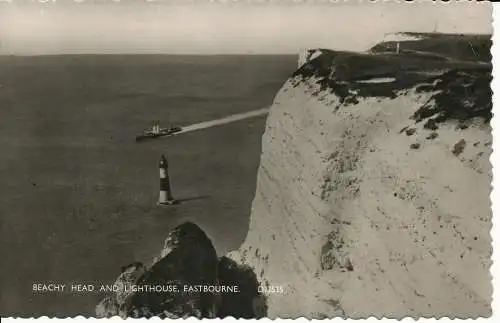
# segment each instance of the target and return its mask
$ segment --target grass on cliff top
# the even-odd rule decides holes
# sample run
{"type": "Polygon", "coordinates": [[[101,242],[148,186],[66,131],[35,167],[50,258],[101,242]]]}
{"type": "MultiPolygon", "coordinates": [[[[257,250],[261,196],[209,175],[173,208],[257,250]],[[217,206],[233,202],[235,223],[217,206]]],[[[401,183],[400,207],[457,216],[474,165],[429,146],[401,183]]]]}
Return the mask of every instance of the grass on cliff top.
{"type": "Polygon", "coordinates": [[[491,118],[491,93],[490,86],[492,66],[488,58],[491,42],[489,36],[473,36],[435,34],[424,39],[400,42],[400,54],[386,50],[392,42],[377,44],[369,53],[359,53],[340,51],[322,50],[322,54],[295,72],[294,76],[301,76],[305,78],[317,77],[321,90],[328,90],[336,95],[344,105],[357,104],[359,97],[378,97],[395,98],[398,91],[417,86],[420,91],[436,92],[428,105],[417,112],[414,117],[419,121],[425,116],[438,115],[437,122],[443,122],[449,119],[457,119],[461,121],[474,117],[482,117],[488,122],[491,118]],[[393,82],[373,83],[359,82],[375,78],[393,78],[393,82]]]}
{"type": "MultiPolygon", "coordinates": [[[[432,56],[446,60],[463,60],[474,61],[491,62],[491,35],[475,35],[453,34],[429,33],[410,33],[402,33],[405,35],[416,37],[421,37],[422,39],[416,40],[400,41],[400,52],[407,54],[416,54],[432,56]]],[[[396,51],[397,41],[380,42],[371,48],[370,52],[375,53],[392,52],[396,51]]]]}

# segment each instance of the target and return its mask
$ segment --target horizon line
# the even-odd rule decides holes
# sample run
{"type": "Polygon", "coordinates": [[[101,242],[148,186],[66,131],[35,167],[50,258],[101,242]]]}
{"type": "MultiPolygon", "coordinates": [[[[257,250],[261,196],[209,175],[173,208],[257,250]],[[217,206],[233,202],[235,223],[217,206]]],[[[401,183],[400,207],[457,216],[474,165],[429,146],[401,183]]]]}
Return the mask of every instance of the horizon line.
{"type": "Polygon", "coordinates": [[[0,57],[37,57],[60,56],[141,56],[139,55],[146,56],[290,56],[299,55],[299,53],[217,53],[215,54],[207,53],[146,53],[140,52],[134,53],[130,53],[126,52],[122,53],[110,53],[106,52],[100,53],[87,53],[83,52],[81,53],[62,53],[40,54],[4,54],[0,53],[0,57]]]}

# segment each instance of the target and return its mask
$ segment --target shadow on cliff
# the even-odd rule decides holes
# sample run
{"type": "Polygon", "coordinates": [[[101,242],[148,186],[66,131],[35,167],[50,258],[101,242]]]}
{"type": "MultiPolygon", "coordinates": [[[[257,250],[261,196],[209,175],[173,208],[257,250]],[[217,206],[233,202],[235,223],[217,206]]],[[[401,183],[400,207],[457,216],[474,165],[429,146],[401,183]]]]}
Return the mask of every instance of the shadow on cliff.
{"type": "Polygon", "coordinates": [[[231,316],[238,318],[248,319],[265,317],[267,313],[267,307],[265,297],[259,291],[259,284],[256,275],[250,267],[242,265],[238,265],[235,261],[227,257],[222,257],[219,262],[219,284],[228,286],[235,285],[239,287],[240,293],[234,294],[221,294],[221,305],[219,308],[217,316],[221,318],[231,316]]]}
{"type": "Polygon", "coordinates": [[[134,263],[128,266],[122,267],[122,272],[116,281],[114,285],[119,286],[120,290],[102,300],[96,308],[96,317],[110,317],[116,315],[123,317],[144,318],[154,317],[167,318],[184,318],[188,317],[209,318],[232,316],[236,318],[257,318],[266,316],[267,307],[264,298],[258,291],[258,282],[255,273],[248,267],[239,265],[227,257],[218,258],[212,243],[203,230],[191,222],[186,222],[173,229],[166,240],[160,259],[148,269],[141,263],[134,263]],[[223,292],[222,286],[234,288],[232,292],[223,292]],[[177,287],[177,291],[172,290],[173,285],[177,287]],[[133,289],[134,286],[142,289],[133,289]],[[233,286],[237,286],[237,292],[233,286]]]}

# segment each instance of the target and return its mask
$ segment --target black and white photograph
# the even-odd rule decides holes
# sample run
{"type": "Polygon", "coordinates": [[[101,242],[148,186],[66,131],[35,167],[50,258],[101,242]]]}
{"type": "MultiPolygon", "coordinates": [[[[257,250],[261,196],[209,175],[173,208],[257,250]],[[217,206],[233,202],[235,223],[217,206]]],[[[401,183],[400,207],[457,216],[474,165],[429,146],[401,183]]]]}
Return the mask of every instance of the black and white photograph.
{"type": "Polygon", "coordinates": [[[332,319],[402,318],[489,318],[492,314],[492,163],[492,5],[489,1],[179,0],[0,0],[0,317],[23,318],[41,317],[150,318],[332,319]]]}

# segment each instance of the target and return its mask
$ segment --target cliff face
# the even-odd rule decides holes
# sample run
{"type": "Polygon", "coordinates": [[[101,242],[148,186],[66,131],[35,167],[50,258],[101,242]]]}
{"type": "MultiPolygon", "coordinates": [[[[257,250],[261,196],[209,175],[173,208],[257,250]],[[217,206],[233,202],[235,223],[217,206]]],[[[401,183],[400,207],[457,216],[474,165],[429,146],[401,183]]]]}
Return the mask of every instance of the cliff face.
{"type": "Polygon", "coordinates": [[[423,35],[426,40],[418,44],[418,40],[400,43],[400,52],[396,55],[391,43],[381,44],[368,53],[360,54],[322,50],[320,55],[304,64],[286,83],[276,97],[268,118],[262,145],[262,154],[248,235],[242,247],[230,257],[253,268],[261,285],[267,288],[267,316],[286,318],[304,317],[315,318],[342,316],[358,318],[374,315],[378,317],[426,316],[475,317],[491,315],[491,278],[489,273],[491,250],[491,222],[490,199],[491,167],[489,161],[492,137],[489,122],[491,114],[489,39],[479,39],[477,45],[465,37],[435,38],[423,35]],[[283,293],[272,293],[272,286],[282,286],[283,293]],[[464,47],[463,56],[457,51],[464,47]]]}

